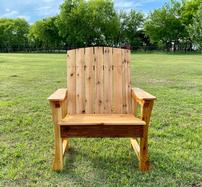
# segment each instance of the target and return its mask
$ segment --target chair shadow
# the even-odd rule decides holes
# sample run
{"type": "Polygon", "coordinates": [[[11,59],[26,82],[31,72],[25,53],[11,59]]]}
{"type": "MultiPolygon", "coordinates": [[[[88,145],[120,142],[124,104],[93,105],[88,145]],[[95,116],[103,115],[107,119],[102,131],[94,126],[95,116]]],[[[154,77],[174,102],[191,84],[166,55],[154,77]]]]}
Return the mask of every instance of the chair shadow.
{"type": "MultiPolygon", "coordinates": [[[[88,179],[84,178],[86,177],[81,174],[77,173],[75,168],[79,166],[76,163],[76,157],[78,156],[84,160],[78,162],[86,161],[91,164],[91,165],[96,171],[96,178],[90,178],[91,182],[96,181],[96,179],[106,179],[106,176],[114,176],[114,175],[122,177],[127,174],[130,177],[136,177],[140,176],[142,180],[146,180],[143,176],[151,177],[155,180],[156,177],[168,177],[173,178],[173,167],[175,167],[175,172],[184,172],[185,168],[190,169],[188,165],[187,161],[181,161],[181,163],[175,162],[167,155],[163,154],[163,152],[155,152],[154,150],[150,152],[150,157],[151,171],[143,173],[139,171],[138,164],[139,162],[133,150],[128,143],[128,151],[122,158],[120,155],[116,157],[116,152],[110,156],[105,156],[98,154],[96,157],[95,154],[91,155],[92,151],[81,151],[78,149],[73,147],[68,150],[65,154],[65,158],[64,169],[62,175],[66,175],[70,176],[72,180],[79,184],[82,180],[82,186],[91,186],[88,179]],[[162,162],[167,164],[162,166],[162,162]],[[171,167],[166,167],[168,164],[171,167]],[[128,157],[125,157],[127,153],[128,157]]],[[[198,181],[192,181],[191,183],[198,183],[198,181]]],[[[196,170],[200,170],[200,168],[196,168],[196,170]]]]}
{"type": "Polygon", "coordinates": [[[76,148],[72,147],[65,153],[64,168],[62,172],[60,173],[67,176],[67,175],[77,183],[78,181],[78,183],[82,181],[82,186],[90,186],[89,184],[89,180],[86,179],[85,176],[80,175],[75,171],[78,166],[76,163],[76,158],[77,156],[82,157],[83,162],[88,162],[96,172],[96,176],[95,178],[91,178],[91,182],[96,182],[97,178],[101,179],[105,179],[107,174],[107,176],[114,175],[114,173],[117,175],[124,175],[121,171],[125,168],[124,170],[130,171],[131,173],[135,173],[140,172],[138,166],[138,161],[135,154],[130,145],[129,143],[128,145],[128,154],[127,158],[116,156],[116,152],[115,151],[113,155],[105,157],[104,155],[100,156],[99,153],[96,157],[95,154],[91,157],[91,151],[87,152],[80,151],[76,148]]]}

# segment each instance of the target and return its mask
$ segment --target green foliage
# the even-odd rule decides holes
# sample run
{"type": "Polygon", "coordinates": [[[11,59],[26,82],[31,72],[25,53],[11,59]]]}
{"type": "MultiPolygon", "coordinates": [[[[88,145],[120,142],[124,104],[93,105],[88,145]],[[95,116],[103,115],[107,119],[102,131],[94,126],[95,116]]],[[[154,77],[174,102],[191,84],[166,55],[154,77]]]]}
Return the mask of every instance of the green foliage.
{"type": "Polygon", "coordinates": [[[58,17],[51,17],[35,22],[31,27],[29,33],[29,40],[32,45],[34,45],[39,46],[52,48],[51,47],[57,46],[61,43],[62,39],[59,37],[57,25],[56,27],[55,22],[57,18],[58,17]]]}
{"type": "Polygon", "coordinates": [[[34,49],[65,49],[73,47],[79,47],[99,45],[122,46],[132,46],[133,50],[138,48],[145,49],[150,46],[154,48],[158,46],[158,49],[164,49],[176,51],[177,50],[193,50],[193,45],[200,47],[200,37],[195,33],[200,32],[199,19],[196,15],[202,0],[172,0],[161,8],[157,9],[150,13],[146,19],[144,14],[133,10],[129,12],[124,11],[120,12],[116,11],[112,0],[64,0],[63,4],[61,5],[59,15],[54,17],[50,17],[37,21],[29,28],[29,24],[24,19],[10,19],[0,18],[0,51],[12,51],[24,49],[27,47],[34,49]]]}
{"type": "Polygon", "coordinates": [[[111,138],[74,138],[70,139],[71,151],[66,153],[64,171],[60,173],[52,172],[52,165],[54,150],[54,125],[52,121],[50,107],[46,98],[55,90],[58,88],[66,87],[66,54],[0,54],[0,167],[0,186],[43,186],[68,186],[88,187],[115,186],[119,187],[126,186],[152,187],[173,186],[201,186],[202,182],[201,168],[202,168],[201,156],[202,118],[201,112],[202,104],[202,63],[202,55],[137,54],[133,54],[131,66],[132,70],[132,80],[133,86],[140,87],[157,96],[152,114],[151,123],[149,130],[149,152],[151,164],[151,169],[148,173],[143,173],[138,170],[138,161],[133,150],[131,149],[129,139],[125,138],[109,139],[111,138]]]}
{"type": "Polygon", "coordinates": [[[18,47],[19,48],[24,47],[27,43],[27,37],[29,28],[29,24],[23,19],[20,18],[14,19],[0,18],[0,43],[1,47],[8,48],[8,49],[11,48],[14,50],[18,47]]]}
{"type": "Polygon", "coordinates": [[[145,32],[153,43],[158,43],[159,46],[163,44],[163,45],[167,47],[167,50],[171,50],[170,49],[174,43],[174,50],[176,50],[177,45],[179,49],[179,43],[186,45],[185,46],[185,51],[187,48],[192,51],[192,42],[190,38],[191,38],[188,26],[190,24],[192,24],[194,16],[195,16],[199,6],[202,2],[202,0],[187,0],[181,1],[171,0],[170,4],[168,4],[159,9],[155,10],[150,14],[148,19],[145,23],[145,32]]]}
{"type": "Polygon", "coordinates": [[[132,46],[140,45],[142,44],[138,37],[137,36],[139,32],[138,31],[143,28],[144,16],[143,14],[135,11],[136,10],[132,10],[128,13],[124,12],[121,12],[119,16],[120,22],[120,42],[127,44],[129,44],[132,46]]]}
{"type": "Polygon", "coordinates": [[[182,21],[186,26],[193,23],[193,18],[196,14],[200,5],[202,4],[202,0],[187,0],[183,2],[182,10],[181,11],[181,15],[182,15],[181,17],[182,21]]]}
{"type": "Polygon", "coordinates": [[[202,49],[202,4],[201,4],[194,18],[193,19],[193,24],[189,26],[189,33],[196,46],[200,48],[201,51],[202,49]]]}
{"type": "Polygon", "coordinates": [[[183,37],[183,33],[185,32],[185,28],[182,24],[181,22],[179,12],[180,14],[180,4],[176,2],[173,1],[171,5],[172,6],[166,5],[160,9],[155,10],[150,14],[148,19],[145,23],[145,30],[146,34],[150,37],[151,42],[155,43],[159,43],[163,42],[165,45],[169,44],[173,41],[177,41],[183,37]]]}
{"type": "Polygon", "coordinates": [[[61,6],[61,10],[58,21],[59,32],[61,36],[65,39],[68,45],[73,46],[100,45],[113,44],[117,36],[119,25],[119,21],[113,5],[112,1],[108,0],[91,0],[87,1],[83,0],[65,0],[61,6]]]}

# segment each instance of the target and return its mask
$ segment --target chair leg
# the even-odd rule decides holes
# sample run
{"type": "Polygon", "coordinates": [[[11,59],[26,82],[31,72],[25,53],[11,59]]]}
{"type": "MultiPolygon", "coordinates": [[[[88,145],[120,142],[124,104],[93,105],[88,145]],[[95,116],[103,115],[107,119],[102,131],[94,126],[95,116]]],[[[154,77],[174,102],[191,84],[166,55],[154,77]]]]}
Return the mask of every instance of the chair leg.
{"type": "Polygon", "coordinates": [[[55,124],[55,154],[53,166],[53,170],[57,171],[61,171],[63,168],[63,143],[60,132],[60,126],[57,124],[55,124]]]}
{"type": "Polygon", "coordinates": [[[140,138],[140,156],[139,167],[141,171],[148,171],[150,166],[148,152],[148,127],[145,127],[144,131],[143,136],[144,137],[140,138]]]}
{"type": "Polygon", "coordinates": [[[64,138],[62,139],[63,151],[63,155],[64,157],[65,152],[70,149],[69,139],[68,138],[64,138]]]}

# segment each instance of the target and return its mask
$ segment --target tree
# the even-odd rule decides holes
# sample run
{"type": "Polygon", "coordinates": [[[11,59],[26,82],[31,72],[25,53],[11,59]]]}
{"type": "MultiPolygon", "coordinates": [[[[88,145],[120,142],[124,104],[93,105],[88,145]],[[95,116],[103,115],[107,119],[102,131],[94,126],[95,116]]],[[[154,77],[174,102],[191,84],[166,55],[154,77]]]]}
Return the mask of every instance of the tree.
{"type": "Polygon", "coordinates": [[[185,0],[182,2],[181,13],[180,11],[181,18],[180,16],[181,22],[185,28],[184,33],[184,37],[185,51],[190,50],[192,50],[192,46],[193,42],[191,38],[189,30],[189,25],[191,24],[192,26],[194,16],[195,16],[200,5],[201,3],[202,5],[202,0],[185,0]]]}
{"type": "Polygon", "coordinates": [[[202,50],[202,4],[201,4],[197,12],[197,13],[193,19],[193,21],[192,26],[190,23],[189,28],[189,32],[190,36],[193,41],[195,45],[195,46],[201,50],[202,50]]]}
{"type": "Polygon", "coordinates": [[[26,46],[28,42],[27,37],[29,28],[29,24],[26,21],[26,20],[18,18],[16,19],[1,18],[0,21],[0,40],[1,48],[9,50],[21,50],[26,46]]]}
{"type": "Polygon", "coordinates": [[[146,33],[149,37],[152,43],[157,43],[160,45],[162,42],[166,47],[168,51],[171,47],[174,42],[174,50],[176,50],[176,46],[178,43],[181,38],[182,40],[185,31],[185,27],[181,22],[180,17],[181,19],[180,12],[181,4],[178,2],[172,1],[170,5],[166,5],[159,9],[154,10],[149,16],[147,21],[145,23],[144,28],[146,33]]]}
{"type": "Polygon", "coordinates": [[[83,46],[92,45],[100,45],[113,44],[116,39],[118,35],[119,22],[118,17],[114,9],[112,1],[108,0],[91,0],[87,1],[83,0],[65,0],[61,6],[59,18],[57,22],[58,27],[60,36],[66,41],[67,45],[79,47],[83,46]]]}
{"type": "Polygon", "coordinates": [[[30,43],[33,47],[34,44],[36,47],[50,48],[53,48],[58,46],[61,45],[62,41],[61,37],[59,36],[59,32],[57,27],[55,24],[57,17],[51,17],[35,22],[31,27],[29,33],[29,39],[30,43]]]}
{"type": "Polygon", "coordinates": [[[202,0],[185,0],[184,2],[183,0],[183,5],[181,11],[181,19],[184,25],[186,25],[186,26],[193,23],[193,19],[195,15],[196,15],[200,5],[202,4],[202,0]]]}
{"type": "Polygon", "coordinates": [[[121,12],[119,16],[120,22],[120,39],[121,43],[128,44],[132,46],[138,46],[142,45],[142,41],[140,39],[139,34],[140,36],[140,31],[143,27],[144,15],[141,13],[134,11],[136,10],[132,10],[128,13],[124,12],[121,12]]]}

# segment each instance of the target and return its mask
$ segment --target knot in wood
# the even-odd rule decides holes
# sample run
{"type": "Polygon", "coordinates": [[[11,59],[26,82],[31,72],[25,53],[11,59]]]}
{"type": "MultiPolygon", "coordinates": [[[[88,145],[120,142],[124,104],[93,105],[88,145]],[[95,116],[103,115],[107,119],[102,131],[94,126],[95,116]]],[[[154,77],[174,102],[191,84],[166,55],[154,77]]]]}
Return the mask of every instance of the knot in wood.
{"type": "Polygon", "coordinates": [[[55,103],[55,108],[60,108],[60,103],[61,102],[57,101],[55,103]]]}
{"type": "Polygon", "coordinates": [[[84,66],[84,70],[85,70],[87,66],[85,64],[84,66]]]}

